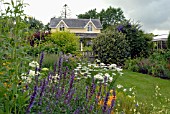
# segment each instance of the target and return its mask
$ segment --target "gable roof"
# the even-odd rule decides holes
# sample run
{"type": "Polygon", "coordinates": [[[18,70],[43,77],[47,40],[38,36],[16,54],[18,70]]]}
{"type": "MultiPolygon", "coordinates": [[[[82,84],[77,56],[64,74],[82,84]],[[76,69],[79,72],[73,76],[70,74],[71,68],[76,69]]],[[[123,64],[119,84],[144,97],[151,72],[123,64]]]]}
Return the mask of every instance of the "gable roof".
{"type": "Polygon", "coordinates": [[[56,28],[56,26],[61,22],[59,21],[64,21],[65,23],[68,27],[69,28],[84,28],[87,24],[89,21],[93,23],[97,30],[98,29],[102,29],[102,26],[99,19],[67,19],[55,18],[51,18],[49,27],[52,28],[56,28]]]}

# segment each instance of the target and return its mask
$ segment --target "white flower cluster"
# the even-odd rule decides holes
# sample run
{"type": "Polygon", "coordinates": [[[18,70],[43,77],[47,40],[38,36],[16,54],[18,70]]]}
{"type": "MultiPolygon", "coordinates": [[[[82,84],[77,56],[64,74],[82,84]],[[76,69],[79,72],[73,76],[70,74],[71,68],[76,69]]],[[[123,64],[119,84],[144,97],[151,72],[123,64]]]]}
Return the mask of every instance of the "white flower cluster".
{"type": "MultiPolygon", "coordinates": [[[[98,80],[102,83],[104,83],[105,77],[106,79],[106,85],[108,82],[112,82],[113,80],[113,73],[112,76],[108,73],[102,74],[104,73],[99,73],[95,75],[94,74],[94,79],[97,80],[98,80]]],[[[99,83],[99,82],[98,81],[98,83],[99,83]]]]}
{"type": "Polygon", "coordinates": [[[31,82],[33,77],[40,74],[37,70],[37,72],[32,70],[31,71],[30,69],[28,74],[24,73],[21,74],[21,78],[27,82],[30,83],[31,82]]]}
{"type": "Polygon", "coordinates": [[[35,68],[35,67],[39,68],[39,66],[38,62],[34,61],[33,60],[30,64],[29,62],[29,66],[35,68]]]}
{"type": "Polygon", "coordinates": [[[51,84],[52,82],[52,81],[56,83],[57,81],[58,83],[59,78],[60,78],[58,74],[57,74],[53,76],[52,77],[51,84]]]}
{"type": "MultiPolygon", "coordinates": [[[[29,83],[31,83],[33,77],[35,77],[35,76],[40,74],[41,73],[37,71],[37,72],[33,70],[29,70],[28,74],[26,73],[22,73],[21,75],[21,79],[29,83]]],[[[29,62],[29,66],[33,68],[37,67],[38,69],[39,65],[38,62],[34,61],[33,60],[30,64],[29,62]]]]}
{"type": "MultiPolygon", "coordinates": [[[[115,76],[117,75],[122,76],[123,72],[122,74],[122,69],[115,64],[107,65],[103,63],[92,64],[90,63],[86,64],[84,63],[80,64],[82,63],[78,63],[78,68],[77,66],[75,70],[74,68],[76,79],[86,78],[90,78],[94,77],[95,81],[96,79],[98,83],[101,82],[103,83],[106,78],[106,83],[112,82],[114,77],[115,76]]],[[[101,61],[99,60],[95,60],[99,62],[101,61]]]]}

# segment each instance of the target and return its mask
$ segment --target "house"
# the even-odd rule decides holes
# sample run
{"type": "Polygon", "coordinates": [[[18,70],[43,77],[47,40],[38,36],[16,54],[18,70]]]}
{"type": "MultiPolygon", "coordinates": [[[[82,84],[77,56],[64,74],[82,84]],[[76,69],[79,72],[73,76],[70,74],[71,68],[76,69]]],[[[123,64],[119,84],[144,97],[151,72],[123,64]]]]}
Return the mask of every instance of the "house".
{"type": "Polygon", "coordinates": [[[101,33],[102,26],[100,20],[98,19],[71,19],[63,18],[65,19],[59,18],[51,18],[49,28],[51,29],[51,33],[55,32],[56,31],[70,31],[71,33],[75,33],[76,35],[80,37],[81,47],[81,52],[83,47],[83,46],[82,42],[86,40],[86,45],[90,45],[92,39],[97,37],[97,35],[101,33]]]}
{"type": "Polygon", "coordinates": [[[168,38],[168,34],[162,34],[160,35],[156,35],[154,36],[152,41],[155,42],[156,48],[158,49],[162,49],[167,48],[166,43],[166,42],[168,38]]]}

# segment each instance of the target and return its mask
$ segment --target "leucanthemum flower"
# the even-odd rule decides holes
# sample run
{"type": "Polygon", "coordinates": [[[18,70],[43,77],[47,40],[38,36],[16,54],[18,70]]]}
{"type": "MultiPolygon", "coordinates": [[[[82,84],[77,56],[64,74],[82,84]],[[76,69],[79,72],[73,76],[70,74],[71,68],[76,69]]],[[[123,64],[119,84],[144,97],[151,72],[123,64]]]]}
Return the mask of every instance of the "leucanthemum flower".
{"type": "Polygon", "coordinates": [[[29,66],[35,68],[35,67],[39,68],[39,66],[38,62],[34,61],[33,60],[30,64],[29,62],[29,66]]]}

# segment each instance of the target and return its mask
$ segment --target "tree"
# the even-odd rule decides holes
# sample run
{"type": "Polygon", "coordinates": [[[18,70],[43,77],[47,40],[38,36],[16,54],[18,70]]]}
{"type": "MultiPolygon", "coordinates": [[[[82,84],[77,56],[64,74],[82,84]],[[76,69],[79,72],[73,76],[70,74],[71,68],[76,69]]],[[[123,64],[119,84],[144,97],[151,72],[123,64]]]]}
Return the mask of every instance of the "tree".
{"type": "Polygon", "coordinates": [[[50,34],[52,35],[48,38],[46,39],[49,41],[54,42],[52,43],[57,44],[58,47],[62,52],[67,53],[73,53],[79,49],[79,38],[74,34],[67,31],[61,31],[63,32],[58,31],[57,32],[50,34]]]}
{"type": "Polygon", "coordinates": [[[95,19],[99,18],[98,14],[96,10],[96,8],[91,10],[90,9],[87,13],[86,11],[85,14],[81,14],[77,15],[78,18],[83,19],[91,19],[89,18],[94,19],[95,19]]]}
{"type": "Polygon", "coordinates": [[[102,24],[103,28],[104,29],[105,29],[109,26],[119,23],[120,23],[120,22],[125,20],[125,18],[123,14],[123,11],[119,8],[114,8],[110,6],[110,7],[105,10],[103,9],[98,13],[96,10],[96,9],[89,10],[88,12],[85,12],[85,14],[81,14],[77,15],[78,18],[91,19],[89,18],[95,19],[99,18],[102,24]]]}
{"type": "Polygon", "coordinates": [[[126,21],[122,22],[122,23],[115,26],[119,32],[124,33],[122,34],[126,35],[126,41],[127,39],[130,47],[131,58],[134,58],[142,56],[147,57],[151,51],[152,47],[151,48],[152,44],[151,42],[152,38],[152,35],[148,34],[146,34],[140,29],[140,25],[137,23],[138,24],[134,24],[129,21],[126,21]]]}
{"type": "Polygon", "coordinates": [[[125,20],[125,18],[123,14],[123,11],[119,8],[114,8],[110,6],[110,7],[105,10],[103,8],[102,10],[99,14],[100,20],[102,24],[103,28],[104,29],[105,29],[109,26],[119,23],[120,23],[120,22],[125,20]]]}
{"type": "Polygon", "coordinates": [[[36,31],[42,30],[44,28],[44,24],[40,21],[32,17],[27,17],[26,21],[27,23],[28,25],[29,23],[29,29],[32,29],[36,31]]]}
{"type": "Polygon", "coordinates": [[[167,46],[169,50],[170,48],[170,31],[169,33],[167,42],[167,46]]]}
{"type": "Polygon", "coordinates": [[[123,65],[124,61],[130,56],[130,50],[128,42],[125,38],[125,35],[123,33],[119,32],[114,28],[112,27],[107,28],[100,36],[98,36],[95,40],[94,38],[93,47],[93,51],[98,55],[98,59],[102,60],[100,61],[107,64],[110,63],[114,63],[119,65],[123,65]]]}

